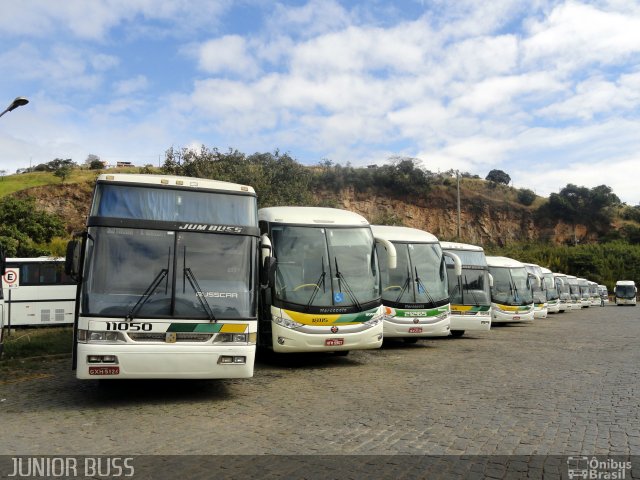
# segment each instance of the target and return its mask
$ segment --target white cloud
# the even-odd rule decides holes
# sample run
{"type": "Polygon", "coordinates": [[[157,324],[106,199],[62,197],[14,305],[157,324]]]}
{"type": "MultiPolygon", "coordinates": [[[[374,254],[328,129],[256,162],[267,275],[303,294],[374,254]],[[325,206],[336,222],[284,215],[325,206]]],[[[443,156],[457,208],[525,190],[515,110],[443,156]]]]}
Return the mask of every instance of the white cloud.
{"type": "Polygon", "coordinates": [[[0,35],[43,37],[51,35],[69,33],[75,37],[88,40],[103,41],[114,28],[127,24],[131,30],[143,31],[146,27],[158,35],[158,29],[151,27],[150,23],[157,21],[165,22],[173,27],[163,30],[163,35],[172,35],[200,28],[206,25],[217,25],[218,19],[230,6],[230,0],[164,0],[160,2],[149,0],[94,0],[89,2],[82,0],[67,0],[60,2],[45,0],[31,0],[27,2],[8,2],[2,6],[3,21],[0,25],[0,35]]]}
{"type": "Polygon", "coordinates": [[[128,95],[144,90],[149,86],[149,82],[146,76],[142,75],[137,75],[137,76],[118,82],[114,86],[114,90],[115,94],[119,96],[128,95]]]}
{"type": "Polygon", "coordinates": [[[601,78],[592,78],[577,84],[573,95],[563,101],[552,104],[539,110],[537,114],[553,118],[591,120],[597,115],[618,115],[632,112],[636,110],[640,104],[640,74],[623,75],[618,82],[605,81],[601,78]]]}
{"type": "Polygon", "coordinates": [[[220,74],[224,75],[230,73],[251,77],[257,74],[259,70],[258,65],[248,50],[248,46],[246,41],[243,37],[236,35],[228,35],[223,37],[210,40],[200,45],[198,59],[199,68],[207,73],[220,74]]]}
{"type": "Polygon", "coordinates": [[[637,12],[632,16],[624,13],[599,9],[594,6],[571,1],[567,1],[556,7],[544,20],[531,23],[529,29],[530,36],[523,41],[523,61],[525,65],[548,69],[552,66],[565,74],[573,72],[583,66],[596,63],[607,65],[616,65],[632,55],[640,53],[640,17],[637,12]]]}
{"type": "Polygon", "coordinates": [[[452,103],[459,108],[466,109],[473,113],[484,113],[496,108],[508,113],[522,107],[518,103],[519,97],[531,95],[537,96],[544,95],[560,90],[564,87],[550,75],[544,72],[519,75],[510,75],[488,78],[477,83],[470,85],[470,91],[457,99],[452,103]]]}
{"type": "Polygon", "coordinates": [[[273,32],[279,32],[284,28],[291,34],[300,35],[306,37],[311,37],[331,31],[345,28],[352,23],[350,15],[343,6],[333,0],[312,0],[299,7],[278,3],[269,18],[268,23],[268,28],[273,32]]]}
{"type": "Polygon", "coordinates": [[[93,90],[100,86],[104,78],[104,71],[118,63],[117,59],[110,55],[99,55],[98,59],[102,60],[100,69],[94,69],[96,58],[94,54],[63,43],[58,43],[41,49],[30,43],[22,43],[12,49],[0,54],[0,64],[16,78],[25,81],[42,81],[46,89],[69,90],[93,90]]]}

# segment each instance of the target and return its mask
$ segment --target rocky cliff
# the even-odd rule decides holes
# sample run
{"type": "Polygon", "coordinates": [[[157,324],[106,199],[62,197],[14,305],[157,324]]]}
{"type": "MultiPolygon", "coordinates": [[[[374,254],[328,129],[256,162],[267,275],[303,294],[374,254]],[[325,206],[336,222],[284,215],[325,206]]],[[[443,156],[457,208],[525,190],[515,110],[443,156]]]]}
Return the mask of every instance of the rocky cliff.
{"type": "MultiPolygon", "coordinates": [[[[444,240],[457,240],[457,213],[455,188],[439,186],[423,197],[403,197],[399,195],[391,196],[378,192],[358,192],[351,188],[336,192],[327,190],[314,193],[314,197],[322,204],[350,210],[361,214],[372,223],[394,223],[425,230],[444,240]]],[[[558,223],[549,228],[540,228],[534,221],[534,209],[508,200],[498,191],[492,197],[485,192],[463,191],[461,197],[460,241],[480,245],[504,245],[511,242],[540,240],[555,243],[566,243],[574,238],[574,226],[558,223]]],[[[14,194],[19,197],[33,196],[38,206],[51,213],[55,213],[63,217],[68,233],[83,230],[89,210],[92,191],[92,183],[58,184],[27,189],[14,194]]],[[[590,239],[584,226],[577,226],[575,233],[579,239],[590,239]]]]}

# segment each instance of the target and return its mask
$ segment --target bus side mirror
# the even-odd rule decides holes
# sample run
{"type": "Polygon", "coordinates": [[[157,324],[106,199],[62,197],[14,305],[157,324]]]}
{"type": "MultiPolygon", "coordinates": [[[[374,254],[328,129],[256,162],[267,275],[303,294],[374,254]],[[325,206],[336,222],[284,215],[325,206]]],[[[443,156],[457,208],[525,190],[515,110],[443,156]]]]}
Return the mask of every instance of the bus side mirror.
{"type": "Polygon", "coordinates": [[[489,284],[490,288],[493,288],[494,283],[494,279],[492,275],[489,273],[487,273],[489,280],[489,284]]]}
{"type": "Polygon", "coordinates": [[[456,276],[460,277],[462,274],[462,263],[460,258],[455,254],[451,252],[447,251],[443,251],[443,255],[448,257],[452,259],[454,264],[454,272],[456,276]]]}
{"type": "Polygon", "coordinates": [[[263,267],[261,270],[261,283],[263,286],[274,285],[275,283],[275,275],[277,260],[273,257],[269,256],[264,259],[263,267]]]}
{"type": "Polygon", "coordinates": [[[79,277],[80,264],[81,242],[77,240],[71,240],[67,245],[66,255],[65,262],[65,273],[69,276],[76,281],[78,281],[79,277]]]}
{"type": "Polygon", "coordinates": [[[397,268],[397,252],[394,245],[389,241],[385,239],[379,237],[375,237],[375,242],[383,245],[386,250],[387,254],[387,267],[390,271],[397,268]]]}

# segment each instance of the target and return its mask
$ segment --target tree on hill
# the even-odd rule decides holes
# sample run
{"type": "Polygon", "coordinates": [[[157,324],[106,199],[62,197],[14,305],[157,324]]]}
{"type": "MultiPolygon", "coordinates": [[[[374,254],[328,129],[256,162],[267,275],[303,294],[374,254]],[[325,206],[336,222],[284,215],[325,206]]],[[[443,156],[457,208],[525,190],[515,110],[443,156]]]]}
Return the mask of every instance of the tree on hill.
{"type": "Polygon", "coordinates": [[[59,217],[47,213],[37,208],[34,198],[20,199],[10,196],[0,199],[0,244],[8,257],[28,257],[48,254],[49,252],[40,245],[50,242],[55,236],[63,236],[65,232],[63,222],[59,217]]]}
{"type": "Polygon", "coordinates": [[[89,154],[84,162],[87,167],[92,170],[99,170],[103,168],[104,168],[104,163],[100,158],[100,157],[94,154],[89,154]]]}
{"type": "Polygon", "coordinates": [[[496,184],[500,184],[509,185],[511,178],[507,173],[501,170],[497,169],[492,169],[488,174],[485,179],[490,182],[496,184]]]}
{"type": "MultiPolygon", "coordinates": [[[[549,201],[538,210],[538,218],[546,217],[550,219],[561,220],[574,226],[574,231],[577,224],[582,224],[600,234],[606,234],[609,230],[613,214],[612,207],[620,204],[620,200],[613,192],[611,188],[605,185],[601,185],[590,189],[586,187],[580,187],[573,184],[568,184],[558,193],[552,193],[549,197],[549,201]]],[[[574,242],[578,240],[574,237],[574,242]]]]}
{"type": "Polygon", "coordinates": [[[273,153],[257,153],[247,156],[239,151],[230,149],[224,154],[216,148],[210,149],[203,145],[199,151],[184,148],[178,151],[171,148],[166,153],[165,162],[162,168],[163,172],[172,174],[214,179],[253,186],[256,191],[260,207],[279,205],[310,205],[313,201],[310,189],[311,172],[286,153],[282,154],[277,150],[273,153]]]}

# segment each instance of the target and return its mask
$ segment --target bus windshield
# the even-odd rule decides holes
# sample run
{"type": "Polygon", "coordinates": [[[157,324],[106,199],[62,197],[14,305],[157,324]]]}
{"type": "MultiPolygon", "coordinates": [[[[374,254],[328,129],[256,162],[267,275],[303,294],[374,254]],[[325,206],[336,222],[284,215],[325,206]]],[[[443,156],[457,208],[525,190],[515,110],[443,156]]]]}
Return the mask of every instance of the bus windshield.
{"type": "Polygon", "coordinates": [[[337,228],[273,225],[271,230],[276,261],[275,288],[275,297],[282,301],[304,306],[304,308],[333,306],[342,307],[355,307],[361,310],[364,304],[379,300],[380,294],[378,266],[374,248],[374,239],[369,227],[337,228]]]}
{"type": "Polygon", "coordinates": [[[235,226],[255,226],[257,219],[257,206],[255,196],[235,194],[228,192],[213,192],[202,190],[186,190],[166,188],[156,188],[104,183],[99,183],[96,187],[96,192],[90,216],[127,219],[143,219],[153,221],[237,225],[235,226]]]}
{"type": "Polygon", "coordinates": [[[543,273],[543,280],[545,288],[547,300],[555,300],[559,298],[559,293],[555,286],[555,281],[552,273],[543,273]]]}
{"type": "Polygon", "coordinates": [[[492,291],[492,301],[505,305],[519,306],[533,304],[533,298],[527,272],[524,267],[509,268],[505,267],[489,267],[489,270],[494,279],[492,291]]]}
{"type": "Polygon", "coordinates": [[[382,297],[385,304],[419,304],[431,307],[441,306],[449,301],[449,294],[444,261],[441,246],[437,243],[407,243],[393,242],[397,252],[397,268],[390,270],[387,266],[387,252],[382,246],[377,249],[380,258],[382,274],[383,292],[382,297]]]}
{"type": "Polygon", "coordinates": [[[636,294],[636,288],[632,285],[615,285],[615,296],[619,298],[625,298],[630,299],[635,298],[636,294]]]}
{"type": "Polygon", "coordinates": [[[454,272],[454,261],[449,257],[445,257],[445,261],[448,269],[448,280],[451,303],[459,305],[482,306],[490,306],[490,292],[487,277],[488,268],[486,262],[486,258],[483,251],[469,251],[457,249],[449,250],[457,255],[462,260],[462,275],[458,278],[454,272]]]}
{"type": "Polygon", "coordinates": [[[255,318],[254,284],[252,266],[254,259],[253,237],[233,235],[107,227],[89,227],[82,294],[83,314],[90,316],[121,317],[132,316],[150,318],[229,319],[255,318]]]}

